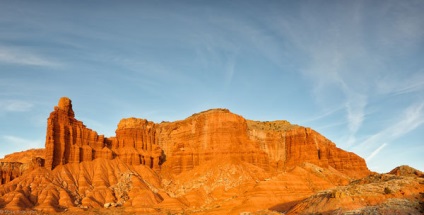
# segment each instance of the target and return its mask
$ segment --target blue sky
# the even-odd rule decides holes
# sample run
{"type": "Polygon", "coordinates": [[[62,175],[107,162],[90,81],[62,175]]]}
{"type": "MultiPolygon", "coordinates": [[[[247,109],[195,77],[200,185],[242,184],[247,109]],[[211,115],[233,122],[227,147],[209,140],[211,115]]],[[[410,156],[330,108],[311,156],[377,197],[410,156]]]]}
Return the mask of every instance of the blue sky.
{"type": "Polygon", "coordinates": [[[99,133],[113,137],[119,119],[134,116],[158,122],[183,119],[194,113],[213,108],[226,108],[249,119],[264,120],[286,119],[293,123],[313,128],[346,150],[354,152],[366,159],[370,170],[385,172],[399,165],[406,164],[424,171],[424,12],[423,1],[241,1],[0,1],[0,155],[32,148],[44,147],[46,119],[61,96],[72,98],[77,118],[99,133]]]}

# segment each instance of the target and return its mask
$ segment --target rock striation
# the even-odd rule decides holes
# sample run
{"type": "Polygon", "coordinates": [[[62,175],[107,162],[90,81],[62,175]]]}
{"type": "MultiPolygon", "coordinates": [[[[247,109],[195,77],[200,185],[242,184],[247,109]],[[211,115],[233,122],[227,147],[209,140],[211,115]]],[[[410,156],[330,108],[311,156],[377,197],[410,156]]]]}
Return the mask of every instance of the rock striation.
{"type": "Polygon", "coordinates": [[[0,162],[12,162],[27,163],[31,162],[33,158],[40,157],[38,158],[44,159],[45,154],[45,150],[44,148],[41,148],[37,149],[31,149],[19,152],[17,152],[7,155],[2,159],[0,159],[0,162]]]}
{"type": "Polygon", "coordinates": [[[142,120],[133,118],[121,120],[116,131],[117,136],[109,139],[88,128],[80,121],[76,120],[72,107],[72,103],[69,98],[63,97],[48,118],[46,140],[46,152],[45,156],[46,162],[46,168],[53,169],[57,166],[69,163],[79,163],[85,161],[91,161],[98,158],[104,158],[108,160],[118,157],[128,164],[144,164],[154,169],[158,170],[162,151],[156,146],[152,140],[154,137],[154,124],[146,120],[142,120]]]}
{"type": "Polygon", "coordinates": [[[64,97],[59,100],[58,104],[50,115],[47,121],[47,131],[45,149],[46,147],[45,162],[46,168],[52,169],[59,165],[70,163],[78,163],[82,161],[90,161],[97,157],[93,151],[101,151],[105,145],[104,136],[100,135],[88,128],[80,121],[76,120],[72,106],[71,99],[64,97]]]}
{"type": "Polygon", "coordinates": [[[158,171],[160,170],[160,166],[163,160],[162,154],[163,150],[155,143],[156,127],[155,123],[143,119],[131,118],[123,119],[119,122],[116,132],[116,137],[108,139],[110,147],[114,154],[115,154],[127,164],[137,165],[141,164],[158,171]]]}
{"type": "Polygon", "coordinates": [[[253,140],[249,138],[246,120],[240,116],[232,113],[225,109],[214,109],[194,115],[184,120],[171,123],[162,123],[157,126],[157,144],[162,147],[166,156],[165,168],[174,174],[179,174],[185,171],[189,171],[195,167],[204,164],[206,161],[224,159],[231,160],[235,159],[255,165],[266,170],[270,170],[270,161],[266,152],[262,151],[259,144],[253,140]]]}
{"type": "Polygon", "coordinates": [[[0,159],[0,185],[8,183],[14,179],[19,177],[26,172],[35,169],[35,168],[44,166],[44,156],[45,152],[44,149],[30,149],[28,150],[7,155],[2,159],[0,159]]]}
{"type": "Polygon", "coordinates": [[[113,159],[117,157],[130,165],[145,165],[159,172],[163,163],[168,172],[175,174],[180,174],[213,159],[219,159],[232,158],[255,165],[268,171],[285,171],[305,162],[325,167],[331,167],[352,177],[363,177],[369,173],[364,160],[355,154],[344,151],[338,148],[329,140],[312,129],[290,124],[286,121],[261,122],[248,120],[225,109],[215,109],[195,114],[187,119],[175,122],[165,122],[158,124],[143,119],[131,118],[123,119],[119,122],[116,132],[116,137],[107,138],[88,128],[80,121],[75,118],[70,99],[65,97],[60,99],[59,103],[50,115],[48,122],[46,140],[46,167],[52,169],[59,165],[93,160],[97,158],[113,159]]]}
{"type": "Polygon", "coordinates": [[[356,178],[364,177],[370,173],[365,163],[364,159],[351,152],[347,152],[339,148],[332,142],[317,132],[309,128],[293,125],[286,121],[260,122],[247,120],[249,138],[259,143],[260,149],[267,153],[269,158],[273,161],[273,165],[279,170],[286,170],[306,162],[311,163],[326,168],[331,167],[351,177],[356,178]]]}
{"type": "Polygon", "coordinates": [[[3,159],[3,161],[0,161],[0,185],[5,184],[22,175],[26,172],[28,172],[36,168],[44,166],[44,159],[40,157],[29,157],[29,161],[27,157],[25,160],[25,163],[14,161],[7,160],[3,159]]]}
{"type": "Polygon", "coordinates": [[[422,173],[419,171],[407,166],[401,166],[396,168],[386,174],[373,174],[358,180],[353,181],[345,186],[341,186],[319,192],[305,199],[289,210],[286,214],[378,214],[424,214],[424,179],[415,173],[422,173]]]}
{"type": "Polygon", "coordinates": [[[334,143],[312,129],[292,124],[283,120],[267,122],[248,120],[225,109],[214,109],[195,114],[183,120],[172,122],[155,123],[145,119],[131,118],[122,119],[118,124],[115,137],[106,137],[87,127],[80,121],[76,119],[71,100],[63,96],[48,117],[45,148],[32,153],[14,154],[0,161],[1,184],[0,189],[0,208],[11,210],[32,209],[49,212],[58,212],[68,210],[83,212],[89,208],[106,209],[124,207],[126,212],[147,213],[178,213],[185,211],[194,214],[239,214],[247,210],[270,209],[284,212],[317,191],[348,184],[350,180],[362,178],[370,174],[364,159],[350,152],[337,148],[334,143]]]}

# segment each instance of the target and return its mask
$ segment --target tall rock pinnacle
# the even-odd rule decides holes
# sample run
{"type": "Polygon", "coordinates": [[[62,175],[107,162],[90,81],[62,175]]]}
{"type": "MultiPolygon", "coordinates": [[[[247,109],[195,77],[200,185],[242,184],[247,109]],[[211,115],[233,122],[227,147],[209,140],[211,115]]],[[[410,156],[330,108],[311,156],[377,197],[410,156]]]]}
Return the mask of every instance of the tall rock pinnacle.
{"type": "Polygon", "coordinates": [[[58,109],[64,111],[70,117],[75,117],[74,112],[72,108],[72,102],[69,98],[65,97],[61,97],[58,103],[58,109]]]}
{"type": "MultiPolygon", "coordinates": [[[[52,169],[58,165],[69,163],[78,163],[84,161],[90,161],[94,159],[93,152],[93,147],[96,148],[102,149],[104,145],[104,139],[102,135],[98,136],[96,132],[89,129],[80,121],[76,120],[74,112],[72,108],[72,103],[70,99],[66,97],[61,97],[57,105],[51,113],[48,119],[46,137],[46,147],[45,166],[50,169],[52,169]]],[[[112,157],[111,152],[105,156],[112,157]]]]}
{"type": "Polygon", "coordinates": [[[116,131],[117,137],[107,138],[88,128],[80,121],[76,119],[72,106],[72,101],[66,97],[62,97],[48,119],[47,125],[45,165],[48,169],[53,169],[57,166],[69,163],[79,163],[85,161],[91,161],[97,158],[102,158],[110,160],[116,157],[118,157],[126,163],[132,165],[137,164],[143,164],[159,172],[162,156],[162,150],[159,146],[155,144],[155,124],[146,120],[131,118],[121,120],[116,131]]]}

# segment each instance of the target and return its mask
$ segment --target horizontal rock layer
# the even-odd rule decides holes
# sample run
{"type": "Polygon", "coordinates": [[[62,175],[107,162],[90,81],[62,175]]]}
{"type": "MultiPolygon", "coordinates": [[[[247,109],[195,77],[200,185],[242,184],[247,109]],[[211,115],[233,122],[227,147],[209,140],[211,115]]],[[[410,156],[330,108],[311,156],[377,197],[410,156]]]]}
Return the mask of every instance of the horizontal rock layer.
{"type": "Polygon", "coordinates": [[[25,163],[12,161],[0,161],[0,185],[5,184],[22,175],[26,172],[28,172],[38,167],[40,167],[44,166],[44,159],[40,157],[30,157],[29,155],[29,161],[25,163]]]}
{"type": "MultiPolygon", "coordinates": [[[[75,214],[85,213],[88,208],[97,208],[99,213],[115,213],[179,214],[183,211],[189,214],[241,214],[260,210],[286,212],[291,209],[292,214],[299,212],[310,212],[309,208],[316,201],[329,204],[323,208],[330,210],[337,208],[339,198],[350,205],[349,201],[357,201],[363,198],[347,189],[355,199],[340,198],[345,190],[320,193],[320,191],[342,185],[348,185],[353,179],[361,178],[370,174],[364,160],[353,153],[344,151],[313,129],[291,124],[283,120],[267,122],[248,120],[225,109],[214,109],[195,114],[183,120],[172,122],[155,123],[144,119],[130,118],[122,119],[117,126],[115,137],[105,137],[88,128],[80,121],[76,119],[71,100],[63,97],[48,118],[45,149],[13,154],[0,161],[0,210],[19,210],[32,209],[48,212],[58,212],[68,210],[75,214]]],[[[396,190],[392,188],[402,184],[390,184],[380,181],[379,198],[404,195],[403,188],[396,190]],[[386,193],[384,187],[390,187],[392,193],[386,193]]],[[[405,167],[393,170],[393,174],[402,175],[422,176],[421,172],[405,167]]],[[[362,184],[368,183],[368,178],[350,184],[363,189],[362,184]]],[[[421,186],[418,192],[422,192],[422,180],[411,179],[415,187],[421,186]]],[[[408,188],[411,197],[418,198],[420,194],[408,188]]],[[[343,206],[350,210],[356,207],[343,206]]],[[[369,183],[374,183],[372,176],[369,183]]]]}
{"type": "Polygon", "coordinates": [[[52,169],[59,165],[93,160],[97,158],[113,159],[118,158],[131,165],[145,165],[158,172],[163,167],[168,174],[180,174],[213,159],[235,159],[255,165],[267,171],[285,171],[300,164],[306,162],[325,167],[331,167],[352,177],[360,177],[369,174],[364,160],[355,154],[339,149],[329,140],[312,129],[290,124],[286,121],[261,122],[248,120],[225,109],[214,109],[196,114],[184,120],[173,122],[165,122],[158,124],[143,119],[131,118],[123,119],[119,122],[116,132],[116,137],[107,138],[88,128],[80,121],[75,118],[71,101],[67,98],[61,98],[58,105],[50,115],[48,121],[46,141],[46,167],[52,169]]]}
{"type": "Polygon", "coordinates": [[[70,163],[76,163],[93,160],[97,158],[104,158],[110,160],[118,157],[123,160],[128,164],[135,164],[133,165],[143,164],[158,171],[162,154],[162,150],[154,144],[154,124],[145,120],[136,119],[132,118],[128,119],[123,119],[120,123],[116,132],[117,136],[110,138],[105,138],[104,135],[99,135],[94,131],[86,127],[82,122],[75,119],[71,101],[67,98],[61,98],[58,105],[48,118],[46,140],[46,167],[52,169],[59,165],[70,163]]]}

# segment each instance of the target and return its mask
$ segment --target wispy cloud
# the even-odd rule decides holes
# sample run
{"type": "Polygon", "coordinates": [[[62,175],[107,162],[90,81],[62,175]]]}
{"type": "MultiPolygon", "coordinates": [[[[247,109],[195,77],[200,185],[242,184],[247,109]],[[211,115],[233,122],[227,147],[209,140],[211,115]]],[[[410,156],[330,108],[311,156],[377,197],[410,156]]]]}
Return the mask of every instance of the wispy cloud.
{"type": "Polygon", "coordinates": [[[401,118],[401,121],[395,126],[391,127],[388,129],[391,134],[392,137],[395,138],[399,137],[413,130],[424,123],[424,102],[420,103],[419,103],[412,105],[405,110],[401,118]]]}
{"type": "Polygon", "coordinates": [[[349,144],[353,143],[355,139],[354,137],[360,128],[365,119],[365,109],[368,103],[367,98],[368,97],[363,91],[363,89],[358,89],[357,85],[370,82],[365,77],[357,78],[362,74],[356,74],[349,65],[356,56],[360,55],[360,51],[352,51],[350,44],[343,42],[337,42],[335,37],[335,42],[331,41],[328,41],[328,47],[324,48],[320,45],[316,46],[312,46],[306,51],[310,54],[311,60],[307,69],[303,71],[303,75],[313,82],[313,92],[317,102],[324,106],[333,105],[339,103],[344,104],[344,109],[346,113],[346,118],[350,139],[349,144]],[[342,51],[341,47],[345,47],[347,51],[342,51]]]}
{"type": "Polygon", "coordinates": [[[0,136],[0,158],[4,157],[7,153],[8,154],[15,152],[29,149],[34,148],[39,148],[43,147],[43,142],[40,140],[31,140],[15,136],[9,135],[2,135],[4,136],[0,136]]]}
{"type": "MultiPolygon", "coordinates": [[[[323,119],[324,118],[328,117],[338,112],[343,109],[343,106],[338,106],[334,108],[317,115],[309,118],[303,121],[298,122],[301,123],[307,123],[312,122],[323,119]]],[[[337,125],[340,125],[342,123],[337,123],[337,125]]]]}
{"type": "Polygon", "coordinates": [[[369,61],[369,55],[360,35],[363,28],[362,17],[362,9],[360,4],[349,4],[349,6],[341,3],[332,5],[330,10],[312,2],[309,4],[303,4],[300,9],[300,15],[294,20],[289,17],[278,23],[280,28],[279,33],[283,37],[287,39],[293,46],[300,50],[298,55],[304,66],[300,71],[303,76],[311,82],[311,91],[317,103],[325,109],[329,106],[334,106],[342,104],[344,110],[351,143],[355,142],[355,135],[361,127],[366,117],[365,111],[368,104],[368,96],[367,96],[369,84],[375,77],[378,70],[372,70],[366,66],[373,65],[369,61]],[[323,14],[318,14],[312,15],[318,11],[327,11],[323,14]],[[345,10],[345,8],[351,8],[351,10],[345,10]],[[326,28],[318,27],[326,25],[326,28]]]}
{"type": "Polygon", "coordinates": [[[0,111],[13,112],[24,112],[29,111],[33,108],[34,104],[26,101],[16,100],[3,100],[5,101],[0,101],[0,111]]]}
{"type": "Polygon", "coordinates": [[[361,94],[356,94],[353,96],[348,96],[348,98],[345,105],[346,106],[348,125],[349,129],[352,134],[355,134],[363,123],[365,116],[364,110],[367,104],[366,96],[361,94]]]}
{"type": "Polygon", "coordinates": [[[54,67],[59,65],[59,63],[55,62],[56,61],[49,60],[43,56],[40,55],[32,52],[28,50],[8,47],[3,46],[1,47],[0,48],[0,63],[15,64],[21,65],[36,66],[54,67]]]}
{"type": "Polygon", "coordinates": [[[226,73],[225,82],[227,86],[231,84],[232,81],[236,71],[236,63],[234,57],[230,57],[228,60],[226,67],[226,73]]]}
{"type": "Polygon", "coordinates": [[[417,71],[416,71],[412,74],[405,77],[387,77],[378,82],[377,81],[376,89],[379,91],[377,92],[383,94],[400,95],[407,94],[411,93],[424,92],[424,70],[422,69],[417,71]]]}
{"type": "MultiPolygon", "coordinates": [[[[422,67],[405,66],[407,62],[397,56],[413,53],[416,47],[421,47],[424,29],[419,27],[423,24],[421,12],[410,3],[400,3],[392,2],[372,11],[373,15],[369,15],[370,9],[359,2],[340,2],[329,7],[325,7],[313,2],[300,5],[300,15],[294,19],[290,16],[279,22],[279,33],[302,52],[304,57],[304,68],[300,71],[304,77],[311,82],[311,91],[317,103],[324,108],[343,103],[347,125],[347,146],[357,145],[364,123],[367,123],[367,108],[372,108],[374,99],[386,96],[422,92],[424,88],[424,77],[422,71],[414,71],[414,69],[422,67]],[[397,68],[391,68],[386,64],[398,61],[397,68]],[[375,17],[387,16],[388,20],[376,19],[373,14],[379,14],[375,17]],[[370,23],[374,23],[376,27],[370,27],[370,23]],[[315,14],[318,10],[320,14],[315,14]]],[[[387,128],[382,136],[387,135],[394,139],[398,135],[404,135],[417,124],[421,124],[419,116],[422,111],[419,105],[414,105],[405,110],[405,117],[409,114],[409,122],[404,118],[398,119],[404,123],[396,123],[402,129],[387,128]]]]}
{"type": "Polygon", "coordinates": [[[375,156],[385,147],[387,146],[387,143],[383,143],[383,144],[373,151],[366,159],[367,163],[368,162],[375,156]]]}
{"type": "MultiPolygon", "coordinates": [[[[385,143],[390,143],[396,139],[401,137],[414,130],[418,127],[424,124],[424,102],[418,103],[412,105],[405,109],[403,113],[396,119],[394,124],[380,131],[366,139],[359,145],[357,147],[365,150],[369,150],[373,148],[378,144],[385,143]]],[[[380,150],[381,146],[380,146],[371,153],[368,157],[374,157],[380,150]]]]}
{"type": "Polygon", "coordinates": [[[26,149],[42,147],[42,141],[38,140],[29,140],[24,138],[13,136],[7,135],[3,135],[2,138],[5,144],[9,144],[14,146],[17,147],[26,149]]]}
{"type": "Polygon", "coordinates": [[[424,8],[422,2],[418,1],[391,1],[386,3],[383,10],[379,11],[379,15],[384,15],[388,17],[387,22],[384,22],[379,25],[375,25],[376,29],[384,35],[379,42],[388,50],[395,48],[396,52],[391,54],[407,54],[412,50],[419,49],[420,45],[416,45],[422,43],[424,35],[423,20],[422,11],[424,8]]]}

